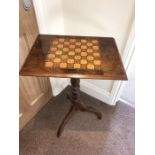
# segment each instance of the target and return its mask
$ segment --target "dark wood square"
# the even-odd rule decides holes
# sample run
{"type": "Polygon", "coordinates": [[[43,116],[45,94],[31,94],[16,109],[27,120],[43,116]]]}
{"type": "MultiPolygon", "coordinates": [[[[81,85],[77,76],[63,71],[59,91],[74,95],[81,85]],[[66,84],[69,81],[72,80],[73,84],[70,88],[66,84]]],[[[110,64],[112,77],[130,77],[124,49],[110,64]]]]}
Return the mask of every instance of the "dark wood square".
{"type": "Polygon", "coordinates": [[[39,35],[36,40],[19,74],[25,76],[60,77],[77,78],[98,79],[121,80],[127,80],[127,77],[114,39],[113,38],[103,37],[70,36],[48,35],[39,35]]]}

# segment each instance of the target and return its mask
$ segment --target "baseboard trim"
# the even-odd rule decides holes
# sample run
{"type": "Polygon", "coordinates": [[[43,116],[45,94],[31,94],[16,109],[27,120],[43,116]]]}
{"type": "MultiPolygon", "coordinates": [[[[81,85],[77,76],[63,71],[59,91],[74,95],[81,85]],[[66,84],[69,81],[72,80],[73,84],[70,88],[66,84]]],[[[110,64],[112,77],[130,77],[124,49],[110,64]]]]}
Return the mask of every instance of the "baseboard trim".
{"type": "Polygon", "coordinates": [[[133,108],[135,108],[135,106],[131,104],[127,101],[121,98],[119,98],[119,101],[123,102],[124,104],[128,105],[133,108]]]}
{"type": "Polygon", "coordinates": [[[82,91],[88,94],[89,95],[90,95],[104,102],[109,105],[113,105],[109,102],[110,97],[110,93],[106,91],[105,90],[100,88],[95,85],[85,81],[83,81],[81,79],[80,86],[81,91],[82,91]]]}
{"type": "MultiPolygon", "coordinates": [[[[111,99],[111,93],[102,89],[91,83],[86,81],[81,80],[80,83],[80,90],[86,93],[87,94],[92,96],[100,100],[109,105],[113,106],[113,105],[110,99],[111,99]]],[[[62,80],[58,79],[50,78],[50,79],[52,86],[53,91],[53,95],[56,96],[68,85],[70,85],[70,81],[67,79],[60,79],[62,80]]]]}

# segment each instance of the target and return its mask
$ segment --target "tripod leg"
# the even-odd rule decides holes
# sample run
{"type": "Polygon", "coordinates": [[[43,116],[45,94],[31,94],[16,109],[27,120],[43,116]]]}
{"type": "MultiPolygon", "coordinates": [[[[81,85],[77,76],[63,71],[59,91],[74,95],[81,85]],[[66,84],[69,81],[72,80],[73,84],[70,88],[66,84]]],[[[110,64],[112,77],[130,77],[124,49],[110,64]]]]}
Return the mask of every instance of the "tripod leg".
{"type": "Polygon", "coordinates": [[[75,109],[72,105],[70,109],[63,120],[60,125],[57,132],[57,137],[60,137],[61,134],[64,128],[64,127],[73,115],[76,110],[75,109]]]}
{"type": "Polygon", "coordinates": [[[102,114],[93,107],[89,106],[90,107],[84,107],[84,111],[88,112],[93,113],[97,116],[98,119],[102,119],[102,114]]]}

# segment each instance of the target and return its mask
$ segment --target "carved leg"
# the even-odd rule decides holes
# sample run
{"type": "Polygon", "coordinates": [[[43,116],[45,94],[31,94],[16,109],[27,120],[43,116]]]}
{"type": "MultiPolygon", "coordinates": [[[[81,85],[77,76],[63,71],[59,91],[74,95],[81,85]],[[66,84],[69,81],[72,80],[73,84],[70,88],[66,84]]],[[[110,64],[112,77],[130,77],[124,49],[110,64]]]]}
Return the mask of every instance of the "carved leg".
{"type": "Polygon", "coordinates": [[[64,127],[71,118],[75,112],[76,111],[74,107],[72,105],[71,107],[67,114],[61,123],[58,129],[57,133],[57,137],[60,137],[61,134],[64,128],[64,127]]]}
{"type": "Polygon", "coordinates": [[[84,107],[83,111],[90,112],[90,113],[94,113],[97,117],[99,119],[103,118],[102,117],[102,114],[95,109],[94,107],[88,106],[89,107],[84,107]]]}
{"type": "Polygon", "coordinates": [[[77,110],[84,112],[90,112],[96,115],[98,119],[101,119],[102,117],[101,113],[96,110],[96,109],[92,107],[88,107],[84,105],[84,104],[80,102],[80,91],[79,86],[80,88],[79,82],[80,84],[80,79],[72,78],[71,81],[71,91],[70,95],[68,94],[67,93],[67,98],[70,100],[72,105],[69,111],[63,120],[61,124],[58,129],[57,133],[57,137],[60,137],[61,134],[64,128],[64,127],[66,124],[77,110]]]}

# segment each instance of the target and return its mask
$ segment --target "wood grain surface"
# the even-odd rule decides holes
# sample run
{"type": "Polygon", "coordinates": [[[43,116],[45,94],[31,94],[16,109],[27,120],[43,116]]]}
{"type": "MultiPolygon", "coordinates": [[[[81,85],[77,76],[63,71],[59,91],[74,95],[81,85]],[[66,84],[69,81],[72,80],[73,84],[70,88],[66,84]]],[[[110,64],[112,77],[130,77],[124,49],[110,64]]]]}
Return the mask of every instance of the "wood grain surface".
{"type": "Polygon", "coordinates": [[[20,72],[20,75],[26,76],[28,75],[32,76],[55,77],[79,78],[94,79],[99,79],[120,80],[127,80],[126,72],[125,72],[122,61],[120,56],[114,39],[109,37],[101,37],[79,36],[73,36],[51,35],[38,35],[38,36],[20,72]]]}

